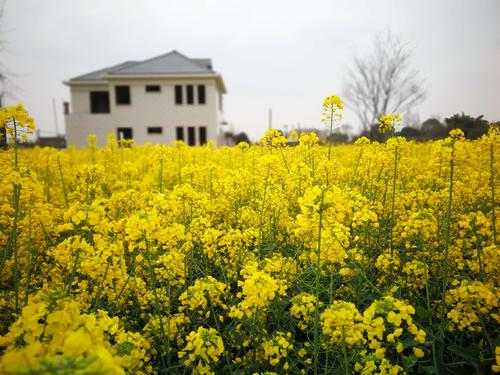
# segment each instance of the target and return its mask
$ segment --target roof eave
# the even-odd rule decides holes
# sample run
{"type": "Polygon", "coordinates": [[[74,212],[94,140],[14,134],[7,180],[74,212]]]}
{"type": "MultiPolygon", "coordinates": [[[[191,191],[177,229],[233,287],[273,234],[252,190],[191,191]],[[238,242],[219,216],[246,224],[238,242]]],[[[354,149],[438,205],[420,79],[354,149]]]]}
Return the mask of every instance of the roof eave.
{"type": "Polygon", "coordinates": [[[90,85],[106,85],[107,83],[106,81],[102,80],[80,80],[72,79],[70,80],[63,81],[63,84],[67,86],[90,85]]]}
{"type": "Polygon", "coordinates": [[[217,75],[217,83],[218,89],[221,94],[227,94],[227,90],[223,79],[221,75],[217,75]]]}
{"type": "Polygon", "coordinates": [[[104,79],[114,80],[119,79],[165,79],[188,78],[213,78],[219,76],[218,74],[214,73],[206,73],[202,72],[200,73],[164,73],[166,74],[157,73],[151,74],[153,73],[129,74],[109,74],[104,77],[104,79]]]}
{"type": "Polygon", "coordinates": [[[105,76],[104,80],[76,80],[74,79],[63,81],[63,85],[70,86],[99,85],[104,85],[108,84],[108,81],[124,79],[131,79],[135,80],[146,79],[168,79],[191,78],[215,78],[219,92],[223,94],[228,93],[223,79],[221,75],[216,73],[196,73],[188,74],[180,73],[178,74],[125,74],[120,75],[118,74],[109,74],[105,76]]]}

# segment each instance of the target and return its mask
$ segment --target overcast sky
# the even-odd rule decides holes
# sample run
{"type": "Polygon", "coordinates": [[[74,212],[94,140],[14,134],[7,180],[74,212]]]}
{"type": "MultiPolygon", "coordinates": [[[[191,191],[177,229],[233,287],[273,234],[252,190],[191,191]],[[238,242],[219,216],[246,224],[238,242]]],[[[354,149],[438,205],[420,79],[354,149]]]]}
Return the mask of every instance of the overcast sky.
{"type": "MultiPolygon", "coordinates": [[[[427,100],[414,110],[422,120],[437,115],[443,118],[462,111],[473,116],[484,115],[487,120],[500,120],[500,0],[416,0],[313,1],[157,0],[5,0],[2,35],[7,47],[1,54],[1,64],[6,66],[16,87],[14,101],[22,101],[33,115],[39,128],[46,132],[55,132],[52,98],[57,102],[59,126],[63,127],[62,100],[69,100],[69,88],[62,84],[63,80],[127,60],[143,60],[175,49],[189,57],[211,57],[215,70],[222,74],[228,90],[225,100],[225,118],[237,130],[246,132],[254,139],[262,134],[268,123],[268,108],[273,108],[273,125],[280,128],[284,126],[319,127],[322,100],[326,95],[341,94],[346,71],[354,56],[369,54],[375,33],[389,29],[412,47],[412,67],[420,71],[426,82],[427,100]]],[[[354,114],[347,111],[344,120],[355,128],[359,123],[354,114]]]]}

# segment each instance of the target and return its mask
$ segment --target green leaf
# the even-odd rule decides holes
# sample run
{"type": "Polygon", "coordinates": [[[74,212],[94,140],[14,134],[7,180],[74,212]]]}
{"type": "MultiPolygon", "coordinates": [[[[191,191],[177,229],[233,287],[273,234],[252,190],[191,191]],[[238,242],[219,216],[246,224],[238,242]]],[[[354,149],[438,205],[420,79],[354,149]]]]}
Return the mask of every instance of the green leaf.
{"type": "Polygon", "coordinates": [[[466,360],[466,361],[472,365],[480,363],[479,358],[479,352],[476,348],[457,346],[459,345],[449,345],[447,348],[453,353],[461,357],[466,360]]]}
{"type": "Polygon", "coordinates": [[[420,366],[418,369],[421,373],[426,374],[436,374],[436,370],[435,370],[434,366],[430,365],[425,365],[427,366],[420,366]]]}
{"type": "Polygon", "coordinates": [[[416,312],[416,317],[421,320],[426,320],[430,317],[432,316],[432,311],[421,306],[417,306],[415,310],[416,312]]]}
{"type": "Polygon", "coordinates": [[[129,342],[125,342],[121,343],[116,346],[116,350],[118,355],[121,356],[129,355],[134,348],[135,348],[135,345],[133,343],[129,342]]]}
{"type": "Polygon", "coordinates": [[[416,365],[418,361],[418,359],[415,355],[411,354],[411,355],[402,357],[403,367],[404,365],[405,369],[410,369],[416,365]]]}

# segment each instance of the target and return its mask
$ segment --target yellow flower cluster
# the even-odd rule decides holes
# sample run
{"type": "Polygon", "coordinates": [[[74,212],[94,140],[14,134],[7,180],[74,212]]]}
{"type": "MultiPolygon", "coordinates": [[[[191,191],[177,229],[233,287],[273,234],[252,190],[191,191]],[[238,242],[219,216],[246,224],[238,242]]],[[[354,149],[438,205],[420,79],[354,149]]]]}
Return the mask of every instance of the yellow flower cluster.
{"type": "Polygon", "coordinates": [[[153,341],[158,332],[164,332],[166,337],[171,341],[176,343],[179,347],[183,345],[187,335],[186,328],[191,322],[190,318],[182,313],[171,314],[173,315],[152,316],[144,328],[145,335],[149,339],[153,341]]]}
{"type": "MultiPolygon", "coordinates": [[[[361,138],[355,145],[322,146],[316,133],[303,133],[293,147],[278,133],[269,131],[265,146],[242,144],[237,147],[190,147],[180,141],[170,146],[121,144],[111,137],[103,148],[96,137],[90,137],[87,149],[10,148],[0,153],[0,373],[128,373],[261,373],[271,370],[277,373],[415,373],[459,369],[463,373],[498,370],[500,253],[498,246],[500,193],[500,139],[496,126],[480,139],[468,141],[456,130],[447,139],[417,144],[395,136],[382,143],[361,138]]],[[[329,99],[325,106],[335,114],[342,112],[341,100],[329,99]]],[[[20,114],[21,124],[30,122],[20,114]]]]}
{"type": "MultiPolygon", "coordinates": [[[[210,227],[210,223],[203,221],[197,221],[192,224],[192,229],[198,229],[202,234],[199,240],[203,246],[203,251],[211,261],[213,261],[217,266],[227,270],[231,277],[237,276],[237,269],[241,267],[241,261],[249,256],[246,249],[256,242],[256,232],[251,228],[241,230],[239,229],[230,229],[226,231],[222,231],[218,229],[210,227]]],[[[247,213],[253,215],[249,212],[242,212],[242,220],[248,219],[250,220],[254,219],[250,217],[245,217],[247,213]]]]}
{"type": "Polygon", "coordinates": [[[353,303],[342,301],[334,301],[331,305],[322,312],[320,317],[323,333],[328,336],[331,344],[341,344],[352,345],[361,344],[365,341],[363,335],[362,317],[353,303]]]}
{"type": "Polygon", "coordinates": [[[493,365],[492,366],[492,371],[496,373],[499,373],[500,371],[500,346],[496,346],[495,351],[495,362],[497,362],[493,365]]]}
{"type": "Polygon", "coordinates": [[[373,302],[363,313],[363,322],[366,332],[369,349],[373,350],[375,355],[380,358],[389,357],[390,355],[389,351],[394,351],[399,354],[408,347],[413,347],[424,343],[426,338],[426,333],[415,325],[412,317],[415,313],[415,309],[410,305],[389,295],[379,300],[373,302]]]}
{"type": "Polygon", "coordinates": [[[342,111],[344,107],[341,98],[338,96],[332,95],[334,96],[329,96],[325,98],[323,104],[322,108],[321,121],[330,128],[334,124],[342,120],[343,115],[342,111]]]}
{"type": "Polygon", "coordinates": [[[426,333],[415,325],[412,317],[415,313],[414,307],[389,295],[379,300],[374,301],[361,315],[353,303],[340,300],[335,301],[321,313],[320,317],[323,333],[331,345],[344,346],[344,351],[349,347],[366,347],[367,349],[360,352],[360,358],[356,363],[354,369],[362,374],[383,373],[398,373],[404,369],[397,363],[392,360],[403,355],[405,351],[417,358],[421,358],[426,354],[419,346],[425,343],[426,333]],[[411,351],[405,350],[411,347],[411,351]]]}
{"type": "Polygon", "coordinates": [[[211,367],[212,364],[217,364],[224,351],[224,346],[223,341],[216,330],[212,328],[199,327],[196,331],[190,332],[186,339],[187,342],[183,350],[179,352],[179,358],[183,358],[187,356],[184,361],[184,365],[193,369],[194,372],[202,374],[212,374],[211,367]]]}
{"type": "Polygon", "coordinates": [[[260,145],[266,146],[270,148],[277,148],[285,146],[288,142],[286,138],[282,135],[280,131],[276,129],[267,129],[264,135],[259,141],[260,145]]]}
{"type": "MultiPolygon", "coordinates": [[[[168,283],[173,286],[180,286],[184,284],[185,280],[185,270],[186,272],[185,263],[185,252],[173,249],[160,255],[156,261],[156,268],[159,281],[160,280],[168,283]]],[[[139,259],[142,260],[142,257],[139,259]]]]}
{"type": "Polygon", "coordinates": [[[358,362],[355,365],[355,371],[363,375],[379,374],[394,375],[405,373],[403,367],[399,365],[395,365],[390,363],[387,359],[379,357],[373,354],[371,355],[364,356],[362,363],[358,362]]]}
{"type": "Polygon", "coordinates": [[[265,361],[266,361],[272,366],[277,366],[283,359],[284,361],[282,367],[284,370],[288,370],[289,366],[286,360],[289,352],[293,349],[293,345],[290,341],[291,337],[291,332],[285,333],[277,331],[270,339],[263,342],[261,346],[263,352],[262,355],[265,361]]]}
{"type": "Polygon", "coordinates": [[[8,135],[14,139],[20,136],[22,141],[26,141],[28,135],[33,133],[35,128],[35,124],[33,118],[29,116],[28,112],[22,104],[16,104],[18,105],[0,108],[0,128],[5,127],[8,135]]]}
{"type": "MultiPolygon", "coordinates": [[[[298,326],[301,330],[305,331],[310,327],[313,322],[314,314],[316,310],[316,297],[308,293],[302,293],[293,297],[291,300],[290,315],[298,321],[298,326]]],[[[322,303],[323,302],[319,302],[321,307],[322,303]]]]}
{"type": "Polygon", "coordinates": [[[402,272],[406,279],[404,283],[411,293],[423,289],[428,282],[429,276],[428,268],[427,264],[421,261],[416,260],[412,260],[405,263],[403,267],[402,272]]]}
{"type": "Polygon", "coordinates": [[[299,141],[299,146],[307,148],[310,148],[319,143],[319,138],[317,134],[313,132],[309,133],[305,132],[300,134],[299,141]]]}
{"type": "Polygon", "coordinates": [[[290,282],[293,280],[297,272],[297,266],[294,260],[277,254],[270,258],[266,258],[263,262],[249,261],[240,272],[243,280],[237,281],[242,290],[235,295],[242,300],[236,306],[232,306],[228,316],[241,319],[245,316],[248,318],[254,317],[257,313],[261,318],[276,297],[281,296],[286,296],[286,291],[290,282]]]}
{"type": "Polygon", "coordinates": [[[460,129],[456,128],[458,129],[452,129],[449,133],[449,137],[454,140],[464,140],[465,138],[464,132],[460,129]]]}
{"type": "Polygon", "coordinates": [[[480,331],[483,329],[482,325],[485,319],[491,319],[500,325],[500,316],[498,311],[500,298],[500,288],[484,284],[480,281],[476,281],[462,280],[460,283],[456,282],[456,286],[447,293],[446,300],[447,304],[452,308],[446,315],[456,326],[460,330],[480,331]]]}
{"type": "Polygon", "coordinates": [[[382,285],[388,282],[392,276],[397,272],[400,267],[401,262],[399,258],[398,254],[393,254],[391,257],[391,253],[390,249],[387,249],[379,255],[376,260],[375,265],[380,274],[380,276],[377,281],[378,285],[382,285]]]}
{"type": "Polygon", "coordinates": [[[378,121],[378,128],[380,133],[382,134],[390,132],[394,132],[400,126],[402,122],[402,118],[401,115],[396,113],[397,114],[385,114],[381,116],[380,117],[378,121]]]}
{"type": "Polygon", "coordinates": [[[218,307],[224,309],[228,308],[222,299],[224,294],[228,288],[224,283],[220,282],[211,276],[201,279],[197,279],[194,284],[181,294],[179,298],[181,305],[178,311],[182,312],[186,309],[192,311],[196,310],[198,314],[203,315],[208,318],[210,315],[210,311],[218,307]]]}
{"type": "Polygon", "coordinates": [[[241,292],[237,292],[237,297],[243,300],[236,306],[231,307],[229,315],[231,317],[243,318],[243,316],[250,318],[259,312],[264,312],[269,306],[278,294],[285,294],[284,288],[280,288],[278,281],[272,277],[265,271],[258,271],[246,277],[244,281],[238,281],[238,284],[241,288],[241,292]]]}
{"type": "Polygon", "coordinates": [[[361,230],[369,226],[378,228],[377,215],[370,207],[365,197],[356,192],[346,191],[334,186],[330,190],[325,192],[320,188],[315,186],[305,190],[304,195],[298,198],[298,202],[301,212],[297,215],[294,233],[297,239],[300,239],[306,249],[300,256],[303,261],[314,265],[317,259],[318,237],[321,229],[320,254],[320,266],[326,270],[338,270],[344,266],[348,256],[346,249],[351,245],[351,229],[361,230]]]}
{"type": "Polygon", "coordinates": [[[0,341],[0,346],[7,347],[6,351],[0,361],[0,370],[4,373],[19,373],[23,372],[49,373],[51,368],[58,368],[67,373],[75,372],[88,373],[101,371],[105,373],[124,374],[128,371],[142,373],[149,358],[148,352],[150,345],[139,333],[125,331],[117,317],[110,318],[106,312],[101,310],[94,314],[82,314],[78,303],[62,297],[61,293],[38,294],[30,304],[23,308],[21,316],[10,328],[8,333],[0,341]]]}

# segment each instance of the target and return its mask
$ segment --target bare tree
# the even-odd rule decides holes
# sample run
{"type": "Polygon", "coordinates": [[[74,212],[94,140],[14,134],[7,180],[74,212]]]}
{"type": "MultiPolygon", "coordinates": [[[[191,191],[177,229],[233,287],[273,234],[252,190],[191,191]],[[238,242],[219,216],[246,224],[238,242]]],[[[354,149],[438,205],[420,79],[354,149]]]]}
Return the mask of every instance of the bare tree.
{"type": "Polygon", "coordinates": [[[401,41],[389,31],[383,34],[379,34],[375,39],[373,53],[362,58],[355,57],[353,64],[348,73],[348,81],[344,88],[344,94],[348,106],[354,110],[362,124],[364,130],[368,130],[382,114],[391,113],[407,113],[411,108],[425,100],[425,93],[423,89],[423,82],[417,71],[410,69],[410,63],[411,53],[401,41]]]}
{"type": "MultiPolygon", "coordinates": [[[[2,108],[4,104],[5,97],[6,91],[6,87],[8,80],[3,64],[0,61],[0,108],[2,108]]],[[[0,0],[0,52],[4,51],[4,41],[2,36],[3,32],[2,27],[3,26],[2,21],[4,9],[4,2],[0,0]]],[[[5,127],[0,127],[0,148],[6,148],[7,144],[7,138],[6,131],[5,127]]]]}
{"type": "MultiPolygon", "coordinates": [[[[0,63],[0,109],[3,105],[4,89],[6,77],[5,74],[3,64],[0,63]]],[[[0,52],[3,51],[4,47],[4,41],[2,35],[2,21],[4,8],[4,4],[3,1],[0,1],[0,52]]]]}
{"type": "MultiPolygon", "coordinates": [[[[16,74],[15,74],[3,63],[4,59],[3,56],[0,56],[0,107],[4,105],[7,97],[14,100],[19,100],[18,96],[14,93],[20,91],[20,87],[14,82],[14,78],[16,78],[16,74]]],[[[8,52],[8,43],[4,36],[9,30],[5,29],[4,14],[5,0],[0,0],[0,53],[3,54],[8,52]]]]}

